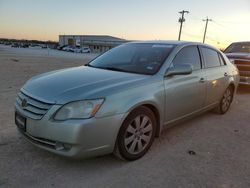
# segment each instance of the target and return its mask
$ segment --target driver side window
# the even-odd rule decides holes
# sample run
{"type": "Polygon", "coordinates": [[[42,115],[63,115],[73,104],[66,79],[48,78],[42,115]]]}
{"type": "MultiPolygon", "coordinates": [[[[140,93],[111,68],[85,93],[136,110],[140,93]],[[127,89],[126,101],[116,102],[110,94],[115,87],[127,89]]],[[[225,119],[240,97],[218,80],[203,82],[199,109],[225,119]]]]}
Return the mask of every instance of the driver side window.
{"type": "Polygon", "coordinates": [[[193,70],[197,70],[201,69],[201,63],[199,51],[197,46],[188,46],[190,47],[185,47],[180,51],[179,52],[174,59],[172,63],[173,63],[172,66],[179,64],[188,64],[192,65],[193,70]]]}

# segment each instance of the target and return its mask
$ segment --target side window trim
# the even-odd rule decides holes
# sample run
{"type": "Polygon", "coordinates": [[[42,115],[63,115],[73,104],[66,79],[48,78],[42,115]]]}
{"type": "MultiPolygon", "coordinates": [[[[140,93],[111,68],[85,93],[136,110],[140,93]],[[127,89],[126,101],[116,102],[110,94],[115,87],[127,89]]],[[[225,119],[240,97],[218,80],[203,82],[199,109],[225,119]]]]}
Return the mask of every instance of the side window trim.
{"type": "Polygon", "coordinates": [[[200,50],[199,45],[196,45],[196,46],[198,50],[200,59],[201,69],[204,69],[205,68],[205,64],[203,60],[201,49],[200,50]]]}
{"type": "Polygon", "coordinates": [[[218,52],[219,59],[221,63],[221,67],[222,66],[226,66],[227,65],[225,60],[223,56],[218,52]],[[222,61],[223,62],[221,62],[221,61],[222,61]]]}
{"type": "Polygon", "coordinates": [[[216,50],[207,46],[197,45],[200,47],[198,47],[201,53],[203,62],[205,69],[214,68],[223,66],[221,64],[221,61],[219,57],[219,52],[216,50]],[[212,50],[216,52],[218,56],[219,62],[220,60],[220,65],[211,67],[208,67],[205,60],[204,55],[201,48],[204,48],[212,50]]]}
{"type": "Polygon", "coordinates": [[[218,52],[217,53],[220,63],[220,66],[223,66],[223,63],[220,56],[218,52]]]}
{"type": "Polygon", "coordinates": [[[193,44],[185,46],[178,51],[178,54],[177,52],[173,59],[171,63],[170,68],[172,66],[174,61],[177,56],[183,49],[191,47],[195,47],[197,49],[199,56],[200,65],[200,69],[192,70],[195,71],[202,70],[204,67],[202,60],[201,53],[199,48],[198,45],[193,44]]]}
{"type": "Polygon", "coordinates": [[[204,56],[202,52],[202,48],[201,50],[202,46],[200,45],[198,45],[199,52],[201,57],[202,63],[204,69],[207,69],[207,67],[204,56]]]}

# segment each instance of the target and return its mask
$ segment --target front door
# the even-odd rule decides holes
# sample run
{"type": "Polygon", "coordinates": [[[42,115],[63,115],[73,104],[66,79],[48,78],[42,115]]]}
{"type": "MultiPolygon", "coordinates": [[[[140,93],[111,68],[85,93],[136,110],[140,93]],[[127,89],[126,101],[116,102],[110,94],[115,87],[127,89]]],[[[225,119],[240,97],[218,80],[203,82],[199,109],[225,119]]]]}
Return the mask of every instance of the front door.
{"type": "Polygon", "coordinates": [[[201,57],[197,46],[188,46],[181,49],[174,59],[171,66],[175,66],[177,64],[191,64],[193,68],[193,72],[188,75],[178,75],[166,77],[164,81],[165,89],[165,123],[173,121],[197,111],[204,107],[204,104],[206,96],[206,85],[205,74],[204,69],[202,69],[201,57]]]}

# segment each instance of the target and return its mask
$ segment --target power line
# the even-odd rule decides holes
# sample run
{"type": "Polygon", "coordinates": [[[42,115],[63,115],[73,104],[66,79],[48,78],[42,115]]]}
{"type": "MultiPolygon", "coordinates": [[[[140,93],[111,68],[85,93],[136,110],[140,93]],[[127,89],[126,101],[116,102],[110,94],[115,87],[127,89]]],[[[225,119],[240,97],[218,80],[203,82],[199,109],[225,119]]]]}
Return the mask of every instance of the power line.
{"type": "Polygon", "coordinates": [[[205,27],[204,35],[203,39],[203,43],[205,43],[206,34],[208,25],[209,20],[210,21],[212,21],[212,19],[208,19],[208,16],[207,18],[202,20],[203,21],[205,21],[206,22],[205,27]]]}
{"type": "Polygon", "coordinates": [[[234,33],[230,26],[225,26],[224,24],[218,23],[218,22],[213,20],[211,23],[212,23],[211,26],[217,28],[215,29],[219,29],[222,33],[223,31],[223,35],[230,35],[232,37],[234,33]]]}
{"type": "Polygon", "coordinates": [[[189,36],[190,37],[196,38],[197,39],[201,39],[203,37],[201,35],[197,35],[191,34],[187,32],[183,32],[185,31],[181,32],[185,35],[189,36]]]}
{"type": "Polygon", "coordinates": [[[217,26],[219,26],[219,27],[224,29],[228,29],[228,27],[224,25],[217,22],[217,21],[214,20],[211,22],[217,26]]]}
{"type": "Polygon", "coordinates": [[[205,37],[210,41],[216,43],[218,45],[224,46],[228,46],[230,42],[227,41],[226,43],[222,41],[218,40],[216,40],[212,38],[209,36],[205,37]]]}
{"type": "Polygon", "coordinates": [[[180,23],[180,27],[178,39],[180,42],[181,36],[182,28],[184,21],[185,23],[185,19],[184,16],[186,12],[188,15],[189,11],[187,11],[183,10],[183,11],[178,12],[182,15],[181,16],[178,21],[180,23]]]}
{"type": "Polygon", "coordinates": [[[199,22],[203,20],[195,17],[190,16],[189,19],[190,21],[195,22],[199,22]]]}
{"type": "Polygon", "coordinates": [[[220,22],[220,23],[229,24],[250,24],[250,22],[235,22],[223,20],[216,20],[220,22]]]}
{"type": "Polygon", "coordinates": [[[214,38],[209,36],[208,34],[206,37],[206,39],[208,39],[209,40],[217,43],[220,42],[220,41],[214,38]]]}

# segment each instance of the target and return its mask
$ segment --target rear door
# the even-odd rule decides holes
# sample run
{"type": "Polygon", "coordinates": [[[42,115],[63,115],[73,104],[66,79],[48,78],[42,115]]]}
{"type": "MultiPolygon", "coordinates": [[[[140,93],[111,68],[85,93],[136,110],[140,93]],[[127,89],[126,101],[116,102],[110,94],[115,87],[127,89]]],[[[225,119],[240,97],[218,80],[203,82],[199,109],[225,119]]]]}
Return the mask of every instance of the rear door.
{"type": "Polygon", "coordinates": [[[214,49],[202,46],[200,49],[202,53],[202,57],[205,64],[205,71],[206,77],[207,83],[206,81],[207,92],[207,96],[205,105],[207,106],[219,102],[226,88],[226,82],[228,75],[226,67],[220,56],[220,54],[215,50],[214,49]]]}
{"type": "Polygon", "coordinates": [[[205,76],[204,70],[202,67],[200,54],[197,46],[193,45],[195,46],[190,46],[182,48],[178,53],[172,62],[171,66],[175,66],[177,64],[191,64],[193,68],[193,72],[188,75],[177,75],[165,78],[164,82],[165,88],[165,97],[166,95],[165,106],[166,111],[165,114],[165,122],[170,122],[184,116],[192,113],[201,109],[204,105],[206,94],[205,89],[206,91],[205,76]]]}

